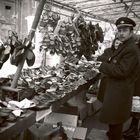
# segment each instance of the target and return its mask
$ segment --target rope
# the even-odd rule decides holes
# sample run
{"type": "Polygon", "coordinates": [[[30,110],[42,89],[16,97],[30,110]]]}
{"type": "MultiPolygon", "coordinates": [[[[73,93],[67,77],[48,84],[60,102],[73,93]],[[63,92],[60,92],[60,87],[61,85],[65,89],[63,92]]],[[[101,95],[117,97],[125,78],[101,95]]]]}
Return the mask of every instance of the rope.
{"type": "Polygon", "coordinates": [[[132,0],[132,1],[131,5],[130,5],[126,15],[127,18],[129,14],[130,13],[132,8],[134,4],[134,1],[136,0],[132,0]]]}

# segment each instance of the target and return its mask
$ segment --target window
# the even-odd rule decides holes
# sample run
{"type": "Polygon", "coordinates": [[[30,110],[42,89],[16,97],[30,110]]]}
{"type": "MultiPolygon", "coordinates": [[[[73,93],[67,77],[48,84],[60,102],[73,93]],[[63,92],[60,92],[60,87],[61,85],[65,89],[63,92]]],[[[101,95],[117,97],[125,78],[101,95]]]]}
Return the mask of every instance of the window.
{"type": "Polygon", "coordinates": [[[6,10],[11,10],[11,6],[7,5],[5,7],[6,10]]]}

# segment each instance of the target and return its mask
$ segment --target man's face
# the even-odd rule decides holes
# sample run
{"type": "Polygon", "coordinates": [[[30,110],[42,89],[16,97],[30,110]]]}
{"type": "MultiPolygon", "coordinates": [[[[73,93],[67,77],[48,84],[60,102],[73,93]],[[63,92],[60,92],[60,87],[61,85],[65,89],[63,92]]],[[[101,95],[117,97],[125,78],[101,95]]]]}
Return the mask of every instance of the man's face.
{"type": "Polygon", "coordinates": [[[123,42],[127,40],[131,37],[133,32],[131,31],[129,27],[120,27],[122,28],[118,28],[118,36],[119,40],[123,42]]]}

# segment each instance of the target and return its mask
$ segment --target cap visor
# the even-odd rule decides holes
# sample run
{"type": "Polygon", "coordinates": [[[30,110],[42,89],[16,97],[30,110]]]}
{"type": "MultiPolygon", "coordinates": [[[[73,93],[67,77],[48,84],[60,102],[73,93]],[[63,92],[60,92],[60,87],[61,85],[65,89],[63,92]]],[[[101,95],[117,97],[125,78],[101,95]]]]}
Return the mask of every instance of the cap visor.
{"type": "Polygon", "coordinates": [[[121,24],[116,26],[118,27],[116,28],[127,27],[133,27],[133,25],[131,24],[121,24]]]}

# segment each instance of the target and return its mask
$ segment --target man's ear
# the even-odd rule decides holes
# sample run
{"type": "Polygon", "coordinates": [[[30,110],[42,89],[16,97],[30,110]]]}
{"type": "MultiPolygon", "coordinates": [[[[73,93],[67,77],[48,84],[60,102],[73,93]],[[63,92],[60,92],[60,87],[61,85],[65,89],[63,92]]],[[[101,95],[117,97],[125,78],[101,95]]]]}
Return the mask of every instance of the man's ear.
{"type": "Polygon", "coordinates": [[[130,30],[130,36],[134,35],[133,34],[133,30],[130,30]]]}

